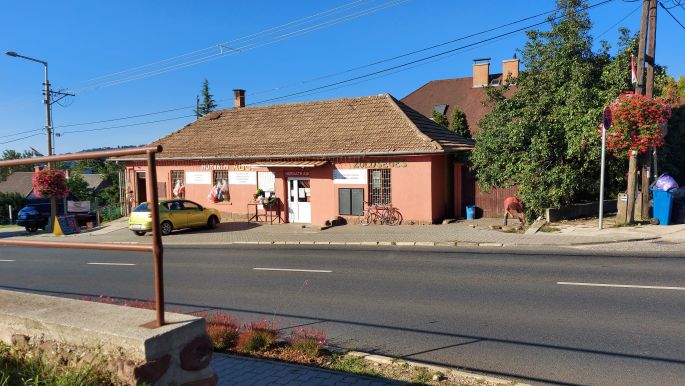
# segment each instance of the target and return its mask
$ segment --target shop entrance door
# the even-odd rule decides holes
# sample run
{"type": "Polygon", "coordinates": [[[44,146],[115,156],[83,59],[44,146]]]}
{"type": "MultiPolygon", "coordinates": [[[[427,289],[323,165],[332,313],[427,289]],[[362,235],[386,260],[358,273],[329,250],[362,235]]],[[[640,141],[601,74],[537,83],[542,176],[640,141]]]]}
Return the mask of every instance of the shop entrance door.
{"type": "Polygon", "coordinates": [[[294,223],[311,223],[311,199],[310,180],[302,178],[292,178],[288,180],[289,193],[288,196],[288,221],[294,223]]]}
{"type": "Polygon", "coordinates": [[[136,172],[136,205],[141,203],[147,201],[146,186],[146,172],[136,172]]]}

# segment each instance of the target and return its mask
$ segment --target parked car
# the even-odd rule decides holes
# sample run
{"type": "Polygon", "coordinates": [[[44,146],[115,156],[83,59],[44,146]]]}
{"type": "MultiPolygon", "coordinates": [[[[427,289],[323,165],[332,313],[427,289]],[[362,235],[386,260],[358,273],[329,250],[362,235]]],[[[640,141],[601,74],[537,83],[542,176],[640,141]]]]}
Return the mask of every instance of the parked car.
{"type": "MultiPolygon", "coordinates": [[[[206,227],[212,229],[220,222],[221,218],[219,211],[211,208],[204,208],[200,205],[194,202],[187,200],[178,199],[174,200],[164,200],[159,203],[160,229],[162,235],[169,235],[173,230],[187,228],[206,227]]],[[[129,229],[139,236],[143,236],[152,230],[151,211],[148,203],[144,202],[134,208],[129,219],[129,229]]]]}
{"type": "MultiPolygon", "coordinates": [[[[25,227],[26,230],[31,233],[35,232],[39,229],[45,229],[49,221],[51,211],[50,202],[47,200],[34,200],[18,212],[17,219],[17,225],[25,227]]],[[[96,223],[96,213],[91,211],[92,212],[76,213],[69,213],[70,215],[74,215],[79,225],[84,226],[89,222],[96,223]]],[[[64,204],[59,200],[57,207],[57,213],[60,215],[64,214],[64,204]]]]}

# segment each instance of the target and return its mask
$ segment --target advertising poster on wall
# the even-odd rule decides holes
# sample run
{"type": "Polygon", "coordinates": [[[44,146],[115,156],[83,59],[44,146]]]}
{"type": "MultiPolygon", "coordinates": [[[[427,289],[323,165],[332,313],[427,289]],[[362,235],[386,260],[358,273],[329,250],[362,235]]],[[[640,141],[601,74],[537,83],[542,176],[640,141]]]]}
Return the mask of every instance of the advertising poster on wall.
{"type": "Polygon", "coordinates": [[[367,169],[333,169],[333,180],[334,184],[367,184],[367,169]]]}
{"type": "Polygon", "coordinates": [[[185,183],[188,185],[194,184],[198,184],[211,185],[212,183],[212,177],[210,172],[189,172],[191,171],[185,173],[185,183]]]}
{"type": "Polygon", "coordinates": [[[257,176],[256,172],[248,171],[229,171],[229,185],[257,185],[257,176]]]}

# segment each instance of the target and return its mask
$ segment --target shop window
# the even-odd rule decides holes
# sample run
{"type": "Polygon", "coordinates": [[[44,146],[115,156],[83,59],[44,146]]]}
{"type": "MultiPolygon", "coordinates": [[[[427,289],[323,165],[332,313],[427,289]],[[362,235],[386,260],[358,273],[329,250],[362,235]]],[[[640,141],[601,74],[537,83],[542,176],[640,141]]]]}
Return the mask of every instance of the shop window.
{"type": "Polygon", "coordinates": [[[391,177],[390,169],[373,169],[369,171],[369,203],[372,205],[386,205],[391,204],[391,186],[390,175],[391,177]]]}
{"type": "Polygon", "coordinates": [[[171,178],[172,194],[173,198],[185,198],[185,184],[184,171],[180,170],[172,170],[170,173],[171,178]]]}
{"type": "Polygon", "coordinates": [[[338,188],[339,196],[339,215],[362,215],[364,202],[363,203],[364,193],[364,188],[338,188]]]}
{"type": "Polygon", "coordinates": [[[218,184],[222,184],[224,181],[227,185],[229,178],[229,174],[228,170],[214,170],[213,173],[213,181],[212,185],[215,186],[218,184]]]}

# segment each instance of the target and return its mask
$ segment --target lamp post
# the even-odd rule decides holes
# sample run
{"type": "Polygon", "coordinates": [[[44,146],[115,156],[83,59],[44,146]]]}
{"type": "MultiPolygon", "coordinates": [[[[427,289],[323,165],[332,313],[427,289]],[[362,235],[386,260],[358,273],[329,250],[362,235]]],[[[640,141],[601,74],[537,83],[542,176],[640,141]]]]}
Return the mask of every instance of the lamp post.
{"type": "MultiPolygon", "coordinates": [[[[52,135],[51,112],[51,103],[50,99],[51,97],[50,84],[48,78],[48,63],[45,61],[21,55],[9,50],[6,55],[13,57],[24,59],[42,64],[44,67],[44,73],[45,77],[44,82],[45,91],[44,89],[45,97],[44,101],[46,108],[46,127],[48,147],[48,156],[53,155],[53,140],[52,135]]],[[[48,224],[49,230],[52,231],[53,227],[53,223],[57,214],[56,206],[56,199],[51,196],[51,217],[48,224]]],[[[48,162],[48,168],[52,169],[55,165],[51,162],[48,162]]]]}

